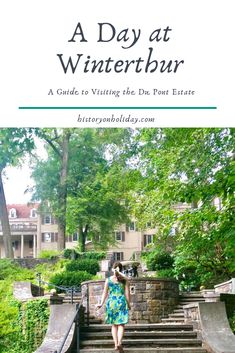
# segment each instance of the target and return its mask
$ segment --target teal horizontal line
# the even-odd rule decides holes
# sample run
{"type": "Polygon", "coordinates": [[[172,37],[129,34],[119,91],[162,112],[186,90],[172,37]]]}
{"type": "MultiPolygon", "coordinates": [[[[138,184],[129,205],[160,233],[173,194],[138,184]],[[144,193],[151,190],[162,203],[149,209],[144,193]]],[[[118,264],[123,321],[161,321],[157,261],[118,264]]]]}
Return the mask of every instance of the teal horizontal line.
{"type": "Polygon", "coordinates": [[[19,106],[18,108],[21,110],[210,110],[217,109],[217,107],[215,106],[117,106],[111,107],[113,106],[19,106]]]}

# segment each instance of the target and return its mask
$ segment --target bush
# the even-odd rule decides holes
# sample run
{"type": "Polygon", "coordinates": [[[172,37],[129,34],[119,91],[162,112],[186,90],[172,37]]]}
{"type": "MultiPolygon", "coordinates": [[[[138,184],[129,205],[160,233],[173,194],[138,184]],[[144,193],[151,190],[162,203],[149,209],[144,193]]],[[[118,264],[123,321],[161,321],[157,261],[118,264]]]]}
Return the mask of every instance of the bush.
{"type": "Polygon", "coordinates": [[[61,253],[59,251],[53,250],[42,250],[39,255],[39,258],[44,259],[53,259],[58,257],[58,255],[59,257],[61,253]]]}
{"type": "Polygon", "coordinates": [[[79,271],[85,271],[93,275],[96,275],[100,268],[99,269],[99,264],[97,260],[93,259],[82,259],[78,260],[73,260],[66,265],[66,269],[68,272],[79,271]]]}
{"type": "Polygon", "coordinates": [[[233,315],[230,319],[229,317],[229,320],[230,326],[232,330],[234,333],[235,335],[235,311],[233,315]]]}
{"type": "Polygon", "coordinates": [[[148,269],[152,271],[167,269],[172,269],[174,264],[174,259],[171,255],[171,254],[167,252],[152,251],[150,252],[145,254],[144,257],[145,260],[147,264],[148,269]]]}
{"type": "Polygon", "coordinates": [[[158,276],[156,277],[163,278],[174,278],[175,276],[174,269],[161,269],[163,270],[158,270],[156,274],[158,276]]]}
{"type": "Polygon", "coordinates": [[[99,261],[103,260],[106,257],[106,253],[104,252],[97,252],[89,251],[91,252],[81,253],[80,252],[81,256],[82,257],[83,257],[87,259],[95,259],[99,261]]]}
{"type": "Polygon", "coordinates": [[[56,274],[50,279],[50,283],[53,283],[54,285],[61,286],[66,286],[70,287],[74,286],[76,287],[80,286],[81,283],[88,280],[91,280],[93,276],[89,273],[85,271],[79,271],[77,272],[63,272],[56,274]]]}
{"type": "Polygon", "coordinates": [[[95,259],[99,261],[105,258],[106,254],[105,252],[98,252],[92,251],[84,252],[80,252],[75,249],[65,249],[63,252],[63,254],[64,258],[69,259],[95,259]]]}

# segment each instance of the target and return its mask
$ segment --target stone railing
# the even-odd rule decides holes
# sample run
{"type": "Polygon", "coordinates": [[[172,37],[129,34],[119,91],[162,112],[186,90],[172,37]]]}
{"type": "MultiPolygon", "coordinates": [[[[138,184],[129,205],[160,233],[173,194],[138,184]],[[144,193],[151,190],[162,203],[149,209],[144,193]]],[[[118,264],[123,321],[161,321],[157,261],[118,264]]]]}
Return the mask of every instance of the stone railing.
{"type": "Polygon", "coordinates": [[[235,278],[233,278],[228,281],[222,283],[214,286],[216,294],[217,293],[228,293],[235,294],[235,278]]]}
{"type": "MultiPolygon", "coordinates": [[[[178,302],[179,293],[177,281],[173,279],[155,278],[134,278],[130,280],[131,304],[131,309],[129,317],[129,323],[156,323],[161,321],[161,319],[171,313],[178,302]]],[[[83,305],[92,317],[99,317],[104,323],[104,309],[102,308],[97,313],[96,304],[100,303],[105,281],[103,280],[97,280],[95,281],[89,281],[82,283],[82,293],[84,296],[83,305]]]]}

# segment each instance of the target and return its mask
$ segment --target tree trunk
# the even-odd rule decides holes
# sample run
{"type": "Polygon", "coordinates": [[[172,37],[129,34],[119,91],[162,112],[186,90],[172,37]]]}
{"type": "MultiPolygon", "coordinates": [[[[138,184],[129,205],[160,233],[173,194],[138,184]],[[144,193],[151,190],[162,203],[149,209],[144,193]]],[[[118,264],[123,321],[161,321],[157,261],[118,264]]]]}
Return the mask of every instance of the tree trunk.
{"type": "Polygon", "coordinates": [[[81,225],[79,228],[79,242],[80,250],[81,252],[85,252],[86,251],[85,246],[86,239],[87,237],[87,232],[88,228],[87,225],[83,231],[83,227],[81,225]]]}
{"type": "Polygon", "coordinates": [[[64,136],[63,134],[62,149],[61,167],[60,178],[60,183],[59,202],[61,206],[59,218],[58,216],[58,238],[57,249],[60,251],[64,249],[65,249],[65,240],[66,220],[67,198],[67,179],[68,169],[69,147],[70,131],[65,131],[64,136]]]}
{"type": "Polygon", "coordinates": [[[11,239],[11,234],[7,209],[6,201],[5,196],[2,179],[2,172],[0,169],[0,217],[2,228],[3,237],[3,241],[5,252],[5,257],[8,258],[14,258],[14,256],[11,239]]]}

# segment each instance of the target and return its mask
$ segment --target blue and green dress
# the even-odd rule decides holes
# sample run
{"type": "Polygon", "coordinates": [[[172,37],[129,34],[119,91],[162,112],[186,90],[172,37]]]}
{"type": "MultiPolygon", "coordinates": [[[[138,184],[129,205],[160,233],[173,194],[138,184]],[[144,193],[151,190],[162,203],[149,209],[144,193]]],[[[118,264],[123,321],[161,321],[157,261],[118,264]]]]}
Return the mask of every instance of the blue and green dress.
{"type": "Polygon", "coordinates": [[[124,324],[128,323],[128,307],[125,295],[125,286],[124,284],[119,282],[115,283],[109,278],[108,277],[108,281],[109,295],[106,304],[106,313],[105,322],[108,324],[112,324],[117,325],[124,324]]]}

